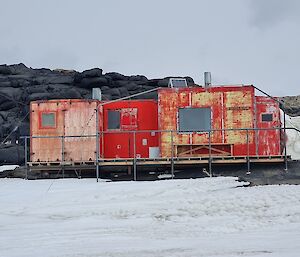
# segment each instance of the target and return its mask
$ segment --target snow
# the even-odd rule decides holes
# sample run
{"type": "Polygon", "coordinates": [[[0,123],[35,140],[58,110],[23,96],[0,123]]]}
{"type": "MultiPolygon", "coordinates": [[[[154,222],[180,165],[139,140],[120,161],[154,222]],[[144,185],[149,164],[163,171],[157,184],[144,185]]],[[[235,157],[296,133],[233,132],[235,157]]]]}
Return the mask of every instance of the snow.
{"type": "MultiPolygon", "coordinates": [[[[300,160],[300,134],[298,131],[290,129],[288,129],[287,131],[286,129],[287,141],[287,154],[291,156],[293,160],[300,160]]],[[[286,127],[289,128],[295,128],[299,130],[300,130],[300,117],[291,117],[286,115],[286,127]]]]}
{"type": "Polygon", "coordinates": [[[4,165],[0,166],[0,173],[6,171],[10,170],[14,170],[20,166],[18,165],[4,165]]]}
{"type": "Polygon", "coordinates": [[[31,256],[55,257],[60,256],[66,257],[127,256],[133,257],[168,256],[177,257],[198,256],[220,257],[245,256],[266,257],[299,256],[300,252],[300,187],[293,185],[281,185],[254,187],[244,187],[233,178],[203,178],[205,179],[171,180],[144,182],[104,182],[96,183],[94,179],[72,179],[28,181],[19,179],[0,179],[0,256],[10,257],[31,256]]]}

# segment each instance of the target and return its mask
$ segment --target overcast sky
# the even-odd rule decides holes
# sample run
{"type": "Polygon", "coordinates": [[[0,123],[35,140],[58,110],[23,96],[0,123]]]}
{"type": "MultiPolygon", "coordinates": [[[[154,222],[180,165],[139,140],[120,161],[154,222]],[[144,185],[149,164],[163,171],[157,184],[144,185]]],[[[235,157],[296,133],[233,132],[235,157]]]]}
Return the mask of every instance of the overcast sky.
{"type": "Polygon", "coordinates": [[[300,95],[300,1],[296,0],[155,0],[51,0],[0,0],[0,63],[12,64],[21,62],[36,69],[42,67],[82,70],[97,67],[103,68],[104,72],[115,71],[128,75],[135,74],[142,74],[150,78],[187,75],[193,77],[197,83],[203,84],[203,71],[211,71],[213,84],[253,84],[274,95],[300,95]]]}

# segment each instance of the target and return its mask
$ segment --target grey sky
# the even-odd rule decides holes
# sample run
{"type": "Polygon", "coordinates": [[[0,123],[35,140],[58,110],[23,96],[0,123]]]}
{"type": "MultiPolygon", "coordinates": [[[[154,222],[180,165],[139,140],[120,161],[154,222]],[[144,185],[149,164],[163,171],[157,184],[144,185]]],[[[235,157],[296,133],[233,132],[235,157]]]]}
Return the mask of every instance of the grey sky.
{"type": "Polygon", "coordinates": [[[64,68],[82,70],[94,67],[103,68],[104,72],[115,71],[128,75],[133,74],[145,74],[149,79],[171,75],[188,75],[194,78],[196,82],[202,84],[204,71],[212,71],[213,84],[254,84],[274,95],[299,95],[300,78],[299,74],[300,66],[300,0],[179,0],[118,0],[87,0],[83,1],[69,0],[22,0],[0,0],[0,62],[9,64],[22,62],[28,66],[35,67],[64,68]]]}

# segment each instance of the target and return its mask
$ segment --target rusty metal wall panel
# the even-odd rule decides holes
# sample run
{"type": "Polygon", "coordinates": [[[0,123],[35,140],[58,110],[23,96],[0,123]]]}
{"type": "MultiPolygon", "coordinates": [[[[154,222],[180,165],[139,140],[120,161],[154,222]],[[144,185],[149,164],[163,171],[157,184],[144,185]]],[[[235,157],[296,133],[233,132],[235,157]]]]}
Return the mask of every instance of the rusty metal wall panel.
{"type": "MultiPolygon", "coordinates": [[[[252,86],[233,86],[229,87],[214,87],[206,90],[202,88],[170,89],[160,89],[158,94],[159,116],[159,129],[164,130],[178,130],[178,125],[177,116],[178,108],[184,108],[188,107],[195,108],[205,108],[210,107],[212,120],[211,127],[213,129],[242,128],[253,128],[254,112],[253,113],[254,89],[252,86]]],[[[233,145],[233,155],[247,155],[247,137],[246,132],[240,131],[231,131],[223,132],[219,131],[217,132],[211,132],[211,144],[224,144],[233,145]]],[[[209,144],[208,133],[174,133],[173,138],[173,145],[194,145],[209,144]]],[[[166,132],[161,134],[161,142],[160,144],[162,157],[170,157],[172,153],[171,134],[166,132]]],[[[255,149],[254,132],[249,132],[249,154],[253,153],[255,149]]]]}
{"type": "MultiPolygon", "coordinates": [[[[95,111],[97,107],[97,102],[78,102],[70,101],[67,105],[64,113],[65,123],[65,127],[64,136],[75,136],[96,135],[96,115],[95,111]]],[[[65,152],[64,157],[65,161],[87,161],[96,159],[96,137],[78,137],[74,138],[65,138],[65,152]]]]}
{"type": "MultiPolygon", "coordinates": [[[[256,96],[256,108],[257,118],[256,116],[257,123],[257,127],[266,129],[271,128],[280,128],[281,126],[280,117],[279,104],[275,101],[267,97],[261,96],[256,96]],[[272,114],[272,121],[263,121],[261,116],[265,114],[272,114]]],[[[258,132],[258,155],[281,155],[280,134],[280,130],[262,130],[258,132]]]]}
{"type": "MultiPolygon", "coordinates": [[[[243,86],[240,90],[224,92],[224,127],[228,129],[235,128],[233,129],[244,128],[254,128],[254,89],[250,87],[244,88],[243,86]]],[[[225,134],[225,142],[230,144],[234,144],[234,155],[247,155],[248,150],[247,141],[247,131],[227,131],[225,134]]],[[[254,156],[255,152],[255,132],[250,130],[248,135],[249,149],[249,154],[254,156]]]]}
{"type": "MultiPolygon", "coordinates": [[[[210,91],[208,92],[192,92],[191,106],[194,108],[196,107],[201,108],[210,107],[211,109],[211,128],[214,129],[221,129],[223,128],[222,117],[222,92],[218,92],[210,91]]],[[[192,137],[193,139],[191,143],[194,144],[203,144],[208,143],[208,133],[200,133],[202,134],[197,133],[193,133],[192,137]]],[[[222,137],[223,133],[220,131],[216,131],[211,133],[211,142],[214,143],[222,143],[222,137]]]]}
{"type": "MultiPolygon", "coordinates": [[[[96,101],[80,100],[51,100],[47,101],[39,101],[31,103],[31,117],[30,122],[31,132],[31,136],[77,136],[97,133],[95,124],[96,117],[92,115],[96,106],[96,101]],[[56,116],[56,124],[54,128],[43,128],[41,125],[41,115],[45,112],[54,112],[56,116]],[[88,120],[92,117],[91,121],[88,124],[88,120]]],[[[62,161],[62,158],[67,161],[88,161],[90,158],[95,159],[96,142],[96,138],[65,138],[63,144],[61,138],[31,138],[31,161],[36,162],[49,162],[62,161]],[[64,153],[62,153],[62,146],[64,143],[64,153]]]]}
{"type": "MultiPolygon", "coordinates": [[[[63,133],[63,121],[64,119],[61,111],[56,102],[41,103],[35,102],[31,102],[31,115],[30,124],[31,136],[61,136],[63,133]],[[41,116],[43,112],[54,112],[56,116],[56,124],[55,128],[41,128],[41,116]]],[[[61,139],[57,138],[35,138],[31,139],[30,148],[31,161],[35,162],[42,161],[48,162],[49,161],[57,161],[61,160],[62,154],[62,148],[61,139]]]]}

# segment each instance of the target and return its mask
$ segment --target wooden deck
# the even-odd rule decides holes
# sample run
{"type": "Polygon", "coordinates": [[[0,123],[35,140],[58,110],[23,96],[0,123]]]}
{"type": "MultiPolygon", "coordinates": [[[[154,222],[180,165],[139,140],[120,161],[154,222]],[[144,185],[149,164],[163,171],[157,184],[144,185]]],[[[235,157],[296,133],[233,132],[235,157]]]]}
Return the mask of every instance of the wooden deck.
{"type": "MultiPolygon", "coordinates": [[[[132,166],[135,164],[138,166],[169,166],[173,163],[175,165],[186,165],[213,164],[232,164],[255,163],[283,163],[285,160],[284,155],[276,155],[274,156],[213,156],[210,158],[209,156],[195,157],[185,157],[163,158],[157,158],[153,159],[147,158],[139,158],[135,159],[131,158],[127,159],[100,159],[98,163],[99,167],[109,167],[132,166]]],[[[68,161],[62,162],[59,161],[55,162],[28,162],[28,166],[33,169],[37,169],[41,168],[45,169],[50,168],[62,168],[60,167],[69,168],[90,168],[96,166],[96,161],[68,161]]],[[[291,156],[288,156],[289,161],[291,156]]]]}

